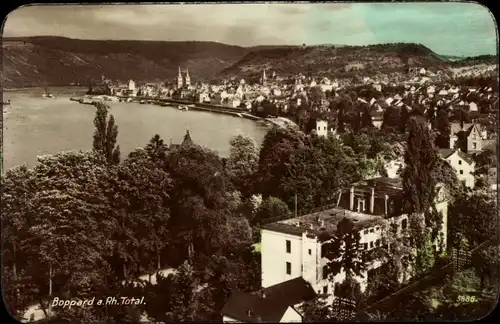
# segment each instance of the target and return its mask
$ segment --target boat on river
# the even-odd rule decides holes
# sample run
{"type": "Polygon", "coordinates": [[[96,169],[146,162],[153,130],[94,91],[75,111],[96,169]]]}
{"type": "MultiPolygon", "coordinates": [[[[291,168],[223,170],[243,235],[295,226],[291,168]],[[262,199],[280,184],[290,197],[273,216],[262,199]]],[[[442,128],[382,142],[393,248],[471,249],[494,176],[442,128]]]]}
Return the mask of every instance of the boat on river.
{"type": "Polygon", "coordinates": [[[184,111],[188,111],[189,109],[190,108],[186,105],[179,105],[178,108],[179,110],[184,111]]]}
{"type": "Polygon", "coordinates": [[[42,97],[47,98],[55,98],[53,94],[49,93],[47,88],[45,88],[45,92],[42,96],[42,97]]]}

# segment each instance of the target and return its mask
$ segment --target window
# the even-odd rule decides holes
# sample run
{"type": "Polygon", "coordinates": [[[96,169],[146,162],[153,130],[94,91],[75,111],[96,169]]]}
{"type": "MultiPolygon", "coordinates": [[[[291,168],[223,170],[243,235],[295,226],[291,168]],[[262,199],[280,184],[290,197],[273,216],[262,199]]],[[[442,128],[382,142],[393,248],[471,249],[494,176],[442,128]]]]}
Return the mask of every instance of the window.
{"type": "Polygon", "coordinates": [[[303,272],[303,265],[301,265],[301,272],[303,272]]]}
{"type": "Polygon", "coordinates": [[[364,243],[364,249],[367,250],[368,248],[368,243],[364,243]]]}
{"type": "Polygon", "coordinates": [[[472,148],[475,149],[477,148],[477,143],[475,142],[472,143],[472,148]]]}
{"type": "Polygon", "coordinates": [[[369,232],[372,233],[374,233],[374,229],[372,227],[369,232]]]}
{"type": "Polygon", "coordinates": [[[328,275],[328,270],[327,266],[323,266],[322,271],[322,279],[327,279],[328,275]]]}
{"type": "Polygon", "coordinates": [[[402,222],[401,227],[403,230],[407,228],[407,219],[403,219],[402,222]]]}
{"type": "Polygon", "coordinates": [[[461,165],[462,163],[461,159],[460,161],[459,159],[458,164],[461,165]]]}
{"type": "Polygon", "coordinates": [[[365,229],[367,230],[363,230],[365,231],[362,233],[367,234],[368,234],[368,229],[365,229]]]}
{"type": "Polygon", "coordinates": [[[325,132],[327,129],[326,125],[324,128],[325,132]]]}
{"type": "Polygon", "coordinates": [[[378,248],[381,244],[381,240],[379,239],[377,239],[375,244],[378,248]]]}
{"type": "Polygon", "coordinates": [[[377,231],[380,230],[380,226],[377,226],[376,229],[377,231]]]}
{"type": "Polygon", "coordinates": [[[290,262],[286,262],[286,274],[291,275],[291,264],[290,262]]]}
{"type": "Polygon", "coordinates": [[[372,240],[370,243],[370,248],[373,248],[374,247],[374,243],[372,240]]]}
{"type": "Polygon", "coordinates": [[[308,249],[308,254],[311,255],[312,254],[312,250],[310,249],[308,249]]]}
{"type": "Polygon", "coordinates": [[[462,176],[463,174],[463,170],[459,170],[459,172],[462,176]]]}
{"type": "Polygon", "coordinates": [[[291,253],[291,242],[290,240],[286,240],[286,253],[291,253]]]}
{"type": "Polygon", "coordinates": [[[324,286],[323,289],[323,294],[327,294],[328,292],[328,286],[324,286]]]}

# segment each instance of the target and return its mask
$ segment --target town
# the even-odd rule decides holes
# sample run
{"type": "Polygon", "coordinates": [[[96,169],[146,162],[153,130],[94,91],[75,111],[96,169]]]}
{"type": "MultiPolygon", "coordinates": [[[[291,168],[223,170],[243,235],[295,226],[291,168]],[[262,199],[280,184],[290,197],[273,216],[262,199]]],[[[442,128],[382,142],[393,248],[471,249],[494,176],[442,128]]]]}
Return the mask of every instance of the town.
{"type": "MultiPolygon", "coordinates": [[[[203,161],[219,159],[195,144],[188,131],[181,145],[167,145],[156,135],[146,147],[130,154],[123,162],[114,161],[115,151],[105,153],[110,164],[135,169],[139,160],[144,165],[134,171],[141,173],[152,167],[160,173],[146,173],[145,181],[156,183],[172,173],[175,186],[181,186],[184,171],[210,168],[216,174],[203,181],[202,173],[188,175],[195,181],[209,185],[221,171],[239,199],[231,210],[237,219],[222,221],[230,224],[238,219],[240,231],[249,226],[251,233],[227,251],[241,248],[251,261],[223,259],[213,262],[234,262],[247,268],[249,261],[262,279],[256,281],[256,273],[239,273],[232,280],[252,280],[247,284],[230,284],[207,315],[200,315],[201,309],[192,310],[191,320],[204,316],[229,322],[251,322],[262,321],[283,322],[312,320],[321,313],[324,319],[345,319],[387,295],[390,289],[378,287],[385,274],[394,274],[396,282],[391,285],[394,292],[453,261],[452,251],[463,245],[473,248],[494,237],[491,227],[496,207],[496,165],[498,85],[486,77],[433,82],[421,68],[416,75],[409,73],[410,81],[397,85],[364,79],[361,84],[345,87],[324,77],[319,80],[302,76],[283,82],[273,72],[269,78],[265,70],[257,83],[248,86],[243,79],[233,84],[230,80],[218,86],[192,86],[188,72],[180,69],[176,85],[157,88],[147,84],[136,87],[131,79],[127,87],[111,87],[109,81],[103,80],[108,93],[103,95],[93,88],[89,91],[97,108],[96,120],[107,120],[106,100],[113,96],[122,100],[173,99],[188,103],[204,102],[219,106],[228,105],[257,117],[280,117],[289,121],[270,130],[260,150],[242,135],[234,139],[230,157],[210,166],[203,161]],[[433,212],[429,214],[416,203],[425,192],[408,199],[408,190],[423,190],[408,183],[410,165],[422,154],[435,155],[435,161],[420,160],[424,163],[414,176],[423,177],[426,172],[434,189],[427,193],[427,205],[433,212]],[[484,213],[482,240],[466,235],[463,228],[479,226],[471,218],[458,220],[462,208],[492,208],[473,212],[484,213]],[[421,242],[410,243],[418,213],[435,220],[427,220],[421,242]],[[271,158],[286,164],[284,169],[273,175],[262,176],[274,168],[271,158]],[[327,159],[319,165],[331,171],[323,172],[310,165],[307,172],[303,164],[320,163],[318,159],[327,159]],[[421,253],[434,255],[425,265],[419,264],[421,253]],[[198,161],[185,160],[196,151],[206,158],[198,161]],[[344,250],[351,249],[348,260],[341,252],[343,244],[344,250]],[[484,207],[469,205],[479,198],[484,207]],[[280,154],[279,145],[292,145],[280,154]],[[320,187],[308,189],[314,179],[320,187]],[[308,154],[315,154],[317,160],[309,160],[308,154]],[[411,142],[416,135],[423,142],[411,142]],[[336,156],[335,161],[328,161],[328,156],[336,156]],[[321,308],[318,301],[330,306],[321,308]],[[394,264],[395,256],[401,264],[394,264]]],[[[179,242],[157,251],[157,267],[147,268],[140,260],[123,262],[122,285],[138,296],[149,290],[166,303],[172,303],[163,295],[165,290],[181,284],[182,276],[189,276],[199,295],[218,288],[196,275],[198,263],[211,255],[224,258],[226,248],[202,248],[199,243],[214,244],[199,236],[198,241],[188,240],[186,261],[177,268],[164,268],[159,256],[165,254],[169,265],[174,264],[171,248],[182,248],[179,242]],[[130,282],[130,275],[139,276],[142,270],[150,269],[147,275],[130,282]],[[126,270],[127,264],[137,269],[126,270]]],[[[169,208],[168,227],[177,227],[175,219],[187,215],[181,201],[167,207],[161,198],[156,213],[161,221],[163,208],[169,208]]],[[[4,200],[13,205],[17,198],[8,191],[18,189],[13,177],[33,177],[21,169],[7,171],[4,200]]],[[[65,153],[40,160],[35,170],[55,159],[71,170],[70,159],[97,159],[80,153],[65,153]]],[[[180,315],[152,315],[148,298],[141,317],[162,320],[181,319],[180,315]]],[[[95,152],[114,143],[101,144],[93,138],[95,152]]],[[[179,200],[184,195],[173,187],[167,190],[179,200]]],[[[47,317],[59,309],[46,306],[47,317]]],[[[192,230],[201,231],[200,227],[194,221],[192,230]]],[[[235,227],[223,235],[234,236],[235,227]]],[[[153,187],[150,194],[157,194],[160,187],[153,187]]],[[[212,209],[203,203],[205,213],[212,209]]],[[[139,205],[134,213],[142,213],[139,205]]]]}

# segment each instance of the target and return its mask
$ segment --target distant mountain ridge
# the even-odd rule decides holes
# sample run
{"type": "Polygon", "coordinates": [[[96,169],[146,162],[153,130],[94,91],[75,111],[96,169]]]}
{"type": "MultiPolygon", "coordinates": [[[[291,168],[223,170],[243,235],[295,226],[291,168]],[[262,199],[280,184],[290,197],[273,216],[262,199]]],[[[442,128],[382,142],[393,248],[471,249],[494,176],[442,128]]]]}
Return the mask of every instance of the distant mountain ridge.
{"type": "Polygon", "coordinates": [[[130,78],[140,82],[173,81],[178,72],[178,67],[188,68],[193,81],[218,79],[228,77],[258,78],[264,68],[275,71],[283,76],[297,73],[312,74],[334,74],[340,77],[352,75],[361,72],[366,75],[404,73],[411,66],[424,67],[433,70],[445,70],[453,66],[496,62],[496,56],[483,56],[458,60],[452,57],[441,56],[424,46],[417,44],[390,44],[363,46],[331,45],[303,46],[279,45],[268,45],[244,47],[213,42],[185,41],[87,40],[48,36],[2,38],[3,62],[2,87],[6,88],[67,85],[73,83],[87,85],[90,80],[99,80],[103,74],[107,78],[124,82],[130,78]]]}
{"type": "Polygon", "coordinates": [[[100,80],[102,75],[109,79],[125,81],[131,79],[138,81],[162,81],[173,80],[177,75],[179,66],[183,69],[187,67],[193,79],[205,79],[230,66],[248,52],[246,48],[213,42],[174,42],[152,41],[123,41],[83,40],[46,36],[38,37],[3,38],[2,42],[3,58],[3,88],[51,85],[66,85],[73,83],[88,84],[90,80],[100,80]]]}

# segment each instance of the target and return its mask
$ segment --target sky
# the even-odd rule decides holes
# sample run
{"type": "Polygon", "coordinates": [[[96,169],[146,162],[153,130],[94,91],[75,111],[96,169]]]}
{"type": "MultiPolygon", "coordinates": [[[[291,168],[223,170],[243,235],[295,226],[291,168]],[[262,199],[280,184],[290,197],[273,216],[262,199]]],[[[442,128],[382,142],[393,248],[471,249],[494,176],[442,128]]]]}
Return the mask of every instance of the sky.
{"type": "Polygon", "coordinates": [[[82,39],[190,41],[212,41],[241,46],[270,45],[306,45],[329,44],[362,45],[396,42],[421,43],[441,55],[472,56],[486,54],[496,54],[496,22],[487,8],[475,3],[448,2],[444,3],[344,3],[317,4],[303,3],[242,4],[124,5],[36,5],[20,7],[9,14],[4,22],[3,37],[12,37],[50,35],[82,39]]]}

